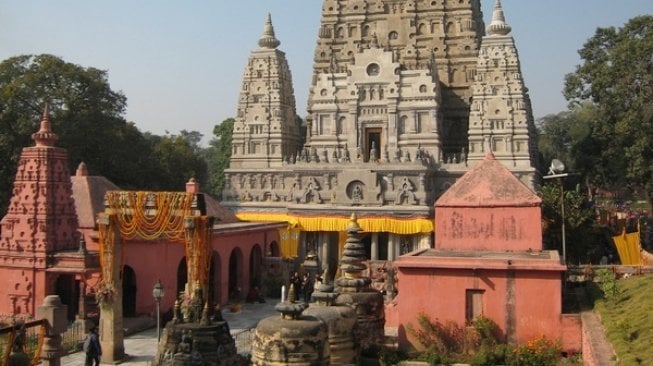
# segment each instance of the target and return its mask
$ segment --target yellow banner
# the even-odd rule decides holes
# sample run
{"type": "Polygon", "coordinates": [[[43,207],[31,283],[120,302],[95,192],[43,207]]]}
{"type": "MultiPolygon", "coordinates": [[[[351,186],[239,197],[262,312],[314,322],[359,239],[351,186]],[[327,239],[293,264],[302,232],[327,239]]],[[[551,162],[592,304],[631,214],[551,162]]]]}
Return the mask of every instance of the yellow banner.
{"type": "Polygon", "coordinates": [[[631,233],[627,234],[624,230],[621,235],[615,236],[614,235],[613,240],[617,249],[620,259],[622,265],[641,265],[640,246],[640,241],[639,232],[631,233]]]}
{"type": "MultiPolygon", "coordinates": [[[[281,213],[239,213],[235,215],[240,219],[244,221],[279,222],[288,222],[289,226],[296,228],[302,231],[332,231],[339,232],[345,230],[350,220],[350,216],[304,216],[281,213]]],[[[432,219],[424,217],[408,218],[398,218],[390,216],[376,217],[370,217],[360,216],[357,221],[364,232],[387,232],[395,234],[409,235],[423,233],[430,233],[434,231],[434,224],[432,219]]]]}

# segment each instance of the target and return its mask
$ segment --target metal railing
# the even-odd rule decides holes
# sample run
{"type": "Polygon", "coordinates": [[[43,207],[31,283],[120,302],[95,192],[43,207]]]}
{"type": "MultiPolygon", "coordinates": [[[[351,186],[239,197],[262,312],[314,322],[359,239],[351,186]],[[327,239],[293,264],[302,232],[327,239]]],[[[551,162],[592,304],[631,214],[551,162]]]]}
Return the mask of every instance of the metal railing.
{"type": "Polygon", "coordinates": [[[1,328],[0,329],[0,363],[3,365],[8,364],[9,356],[12,351],[16,353],[22,353],[32,361],[32,364],[37,364],[46,330],[47,321],[44,319],[26,322],[22,322],[1,328]]]}
{"type": "Polygon", "coordinates": [[[251,353],[251,347],[256,328],[248,328],[246,329],[240,329],[236,331],[231,331],[231,334],[234,339],[238,354],[247,354],[251,353]]]}
{"type": "Polygon", "coordinates": [[[70,323],[66,331],[62,335],[62,347],[65,353],[68,354],[76,352],[81,350],[83,342],[86,336],[85,329],[83,322],[76,321],[70,323]]]}

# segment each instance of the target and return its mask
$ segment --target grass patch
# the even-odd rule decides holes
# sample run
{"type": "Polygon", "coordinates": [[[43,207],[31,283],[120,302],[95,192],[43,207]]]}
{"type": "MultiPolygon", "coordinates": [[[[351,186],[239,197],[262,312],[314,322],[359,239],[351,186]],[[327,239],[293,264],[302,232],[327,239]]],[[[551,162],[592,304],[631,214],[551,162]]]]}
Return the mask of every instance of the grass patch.
{"type": "Polygon", "coordinates": [[[619,358],[620,364],[627,365],[643,365],[653,360],[653,317],[650,316],[650,312],[653,307],[653,275],[642,275],[618,280],[619,292],[614,298],[606,297],[595,300],[595,309],[600,313],[607,336],[619,358]]]}

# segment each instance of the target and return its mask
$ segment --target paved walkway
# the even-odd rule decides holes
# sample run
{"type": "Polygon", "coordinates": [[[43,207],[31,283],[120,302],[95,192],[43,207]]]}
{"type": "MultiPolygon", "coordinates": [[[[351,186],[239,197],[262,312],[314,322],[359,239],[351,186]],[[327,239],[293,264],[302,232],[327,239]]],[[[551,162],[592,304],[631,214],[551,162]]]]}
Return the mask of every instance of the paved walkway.
{"type": "MultiPolygon", "coordinates": [[[[279,314],[273,309],[278,301],[273,299],[261,304],[242,304],[241,311],[237,313],[231,313],[228,308],[223,310],[223,316],[228,323],[232,334],[237,335],[248,329],[255,328],[259,320],[274,315],[279,314]]],[[[149,365],[155,355],[157,346],[156,327],[124,338],[125,352],[128,356],[122,365],[144,366],[149,365]]],[[[85,356],[83,352],[78,352],[62,358],[61,365],[72,366],[84,366],[84,360],[85,356]]]]}

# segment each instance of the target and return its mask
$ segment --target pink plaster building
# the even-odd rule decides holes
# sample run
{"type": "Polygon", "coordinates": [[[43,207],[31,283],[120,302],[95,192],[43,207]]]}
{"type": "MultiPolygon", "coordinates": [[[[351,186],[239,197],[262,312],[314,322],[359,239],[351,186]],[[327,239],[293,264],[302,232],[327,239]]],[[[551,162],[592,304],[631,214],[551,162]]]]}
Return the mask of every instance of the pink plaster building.
{"type": "Polygon", "coordinates": [[[497,324],[507,341],[521,343],[543,336],[553,340],[561,340],[566,350],[580,350],[580,323],[577,317],[562,315],[563,272],[567,269],[561,262],[557,252],[543,250],[542,242],[540,198],[524,185],[490,153],[486,158],[457,181],[435,204],[435,248],[419,251],[400,257],[395,263],[398,273],[399,292],[388,317],[398,327],[400,342],[405,345],[412,342],[405,326],[410,323],[417,327],[417,317],[421,312],[441,321],[453,321],[463,326],[480,315],[490,318],[497,324]]]}
{"type": "MultiPolygon", "coordinates": [[[[52,131],[47,106],[43,114],[39,131],[32,135],[35,146],[23,148],[15,179],[13,193],[7,213],[0,223],[0,316],[34,316],[36,304],[41,304],[45,296],[56,293],[68,307],[70,320],[86,318],[95,308],[94,292],[100,280],[97,215],[104,210],[104,193],[120,189],[104,177],[89,175],[84,163],[80,164],[75,176],[71,177],[68,168],[68,156],[64,148],[54,146],[58,136],[52,131]]],[[[286,224],[242,222],[211,197],[200,192],[199,184],[191,179],[186,186],[187,191],[193,193],[201,204],[202,215],[214,217],[215,223],[211,232],[212,251],[210,277],[211,299],[224,304],[230,300],[230,295],[244,297],[251,286],[261,286],[264,264],[270,259],[267,254],[279,253],[278,229],[286,224]]],[[[125,316],[153,313],[156,305],[152,296],[152,287],[159,278],[165,286],[166,294],[161,303],[162,312],[171,307],[178,292],[184,289],[186,278],[184,245],[163,240],[149,241],[128,240],[124,242],[125,252],[123,266],[123,304],[125,316]]]]}

